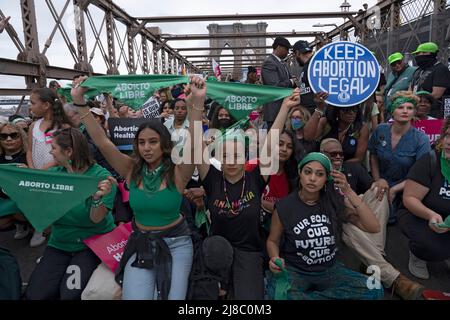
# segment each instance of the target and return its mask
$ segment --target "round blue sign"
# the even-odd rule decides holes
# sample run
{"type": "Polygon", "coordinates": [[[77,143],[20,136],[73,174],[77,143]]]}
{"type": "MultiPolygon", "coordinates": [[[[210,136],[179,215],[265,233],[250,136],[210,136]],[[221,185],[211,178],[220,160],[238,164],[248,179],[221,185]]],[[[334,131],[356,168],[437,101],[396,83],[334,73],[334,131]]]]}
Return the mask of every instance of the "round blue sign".
{"type": "Polygon", "coordinates": [[[380,67],[376,58],[367,48],[357,43],[343,41],[331,43],[323,47],[314,55],[309,64],[308,73],[309,82],[312,89],[315,93],[320,92],[328,92],[329,96],[326,101],[329,104],[340,107],[346,107],[356,105],[365,101],[376,91],[380,78],[380,67]]]}

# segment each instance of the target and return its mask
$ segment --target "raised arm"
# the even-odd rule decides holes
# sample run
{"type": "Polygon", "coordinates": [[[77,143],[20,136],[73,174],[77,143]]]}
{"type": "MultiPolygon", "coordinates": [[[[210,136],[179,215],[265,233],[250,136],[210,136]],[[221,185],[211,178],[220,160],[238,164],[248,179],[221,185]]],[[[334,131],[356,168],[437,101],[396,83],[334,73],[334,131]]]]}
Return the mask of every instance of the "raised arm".
{"type": "MultiPolygon", "coordinates": [[[[206,97],[206,84],[204,80],[198,77],[190,77],[190,85],[191,92],[187,99],[187,104],[190,109],[188,114],[189,118],[189,126],[187,143],[183,148],[189,148],[190,159],[187,159],[188,163],[182,163],[176,166],[176,182],[178,190],[183,193],[186,186],[192,176],[196,165],[195,162],[196,158],[195,156],[196,152],[203,155],[204,146],[202,125],[202,121],[205,97],[206,97]]],[[[205,168],[204,169],[201,164],[198,166],[201,178],[205,168]]]]}
{"type": "Polygon", "coordinates": [[[128,156],[120,152],[107,136],[102,128],[96,121],[86,104],[84,97],[87,88],[81,87],[78,85],[88,77],[80,77],[74,81],[74,85],[71,91],[72,98],[75,106],[79,108],[81,119],[92,139],[110,165],[123,177],[127,177],[132,169],[133,163],[132,159],[128,156]]]}
{"type": "Polygon", "coordinates": [[[327,122],[326,118],[322,117],[325,111],[326,105],[325,101],[328,95],[326,92],[321,92],[314,95],[314,101],[317,107],[311,117],[305,125],[303,132],[304,138],[307,141],[314,141],[322,135],[325,126],[327,122]]]}
{"type": "MultiPolygon", "coordinates": [[[[268,160],[269,159],[273,160],[272,154],[274,150],[278,150],[278,141],[276,141],[276,145],[272,145],[272,140],[275,133],[279,133],[277,134],[280,135],[283,129],[290,109],[295,106],[299,105],[300,99],[299,92],[298,88],[294,90],[291,96],[285,98],[281,106],[278,114],[272,126],[267,135],[266,139],[263,144],[262,152],[262,156],[266,156],[268,160]]],[[[272,161],[262,161],[260,158],[260,165],[261,169],[270,167],[272,161]]],[[[269,175],[263,174],[264,179],[267,181],[269,175]]]]}

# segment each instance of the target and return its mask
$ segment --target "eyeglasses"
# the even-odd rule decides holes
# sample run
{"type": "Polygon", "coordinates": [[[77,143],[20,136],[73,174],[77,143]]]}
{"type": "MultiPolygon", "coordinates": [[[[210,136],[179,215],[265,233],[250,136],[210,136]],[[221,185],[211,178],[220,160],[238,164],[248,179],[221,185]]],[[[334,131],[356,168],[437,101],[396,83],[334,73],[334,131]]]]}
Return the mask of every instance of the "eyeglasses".
{"type": "Polygon", "coordinates": [[[326,153],[332,158],[335,158],[339,156],[341,158],[345,157],[344,156],[344,152],[340,151],[327,152],[325,150],[325,154],[326,153]]]}
{"type": "Polygon", "coordinates": [[[5,141],[9,138],[7,137],[11,137],[11,139],[15,140],[19,138],[20,136],[18,132],[13,132],[11,133],[0,133],[0,139],[1,141],[5,141]]]}
{"type": "Polygon", "coordinates": [[[358,108],[354,108],[356,107],[352,108],[342,108],[341,111],[345,113],[349,113],[351,112],[356,113],[358,112],[358,108]]]}
{"type": "Polygon", "coordinates": [[[402,60],[397,60],[399,61],[396,61],[390,64],[391,67],[394,67],[401,64],[402,62],[402,60]]]}

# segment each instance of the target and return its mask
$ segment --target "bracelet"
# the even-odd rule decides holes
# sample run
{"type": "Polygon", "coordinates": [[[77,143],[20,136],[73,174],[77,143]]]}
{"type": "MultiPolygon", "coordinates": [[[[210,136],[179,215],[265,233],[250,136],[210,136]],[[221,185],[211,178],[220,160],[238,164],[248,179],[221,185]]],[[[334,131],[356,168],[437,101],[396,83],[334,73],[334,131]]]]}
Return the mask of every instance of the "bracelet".
{"type": "Polygon", "coordinates": [[[82,104],[72,103],[74,106],[79,107],[87,107],[88,106],[87,103],[82,104]]]}
{"type": "Polygon", "coordinates": [[[319,113],[320,117],[322,117],[324,113],[324,112],[320,110],[317,108],[316,107],[314,111],[318,113],[319,113]]]}
{"type": "Polygon", "coordinates": [[[200,109],[201,108],[196,108],[194,104],[192,107],[194,110],[200,111],[204,111],[204,107],[200,109]]]}
{"type": "Polygon", "coordinates": [[[91,207],[93,208],[97,208],[101,206],[102,204],[102,198],[96,199],[92,198],[92,200],[91,207]]]}
{"type": "Polygon", "coordinates": [[[81,119],[79,120],[82,120],[91,112],[89,111],[87,112],[79,118],[81,119]]]}

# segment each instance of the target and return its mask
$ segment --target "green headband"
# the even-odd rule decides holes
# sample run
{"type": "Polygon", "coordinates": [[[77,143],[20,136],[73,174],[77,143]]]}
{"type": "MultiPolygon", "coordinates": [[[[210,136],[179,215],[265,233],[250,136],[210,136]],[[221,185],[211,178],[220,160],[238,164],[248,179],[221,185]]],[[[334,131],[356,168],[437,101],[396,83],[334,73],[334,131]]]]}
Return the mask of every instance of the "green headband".
{"type": "Polygon", "coordinates": [[[405,103],[412,103],[416,108],[417,103],[418,102],[414,99],[410,97],[396,97],[398,98],[394,99],[391,105],[391,109],[390,111],[391,113],[397,108],[401,105],[405,103]]]}
{"type": "Polygon", "coordinates": [[[328,181],[331,181],[332,177],[330,175],[331,170],[332,166],[330,159],[324,154],[319,152],[312,152],[305,156],[302,160],[298,165],[298,171],[301,171],[304,166],[308,163],[314,161],[316,161],[320,163],[325,169],[328,177],[328,181]]]}

